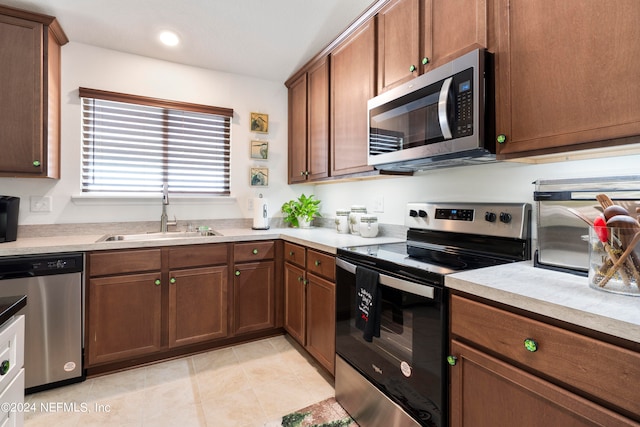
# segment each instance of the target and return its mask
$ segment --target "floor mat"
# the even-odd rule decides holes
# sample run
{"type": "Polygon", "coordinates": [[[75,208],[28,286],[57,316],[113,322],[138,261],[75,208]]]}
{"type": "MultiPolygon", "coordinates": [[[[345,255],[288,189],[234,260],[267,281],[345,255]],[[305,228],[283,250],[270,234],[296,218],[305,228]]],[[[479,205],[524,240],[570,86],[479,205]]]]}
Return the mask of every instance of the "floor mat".
{"type": "Polygon", "coordinates": [[[264,427],[357,427],[358,425],[336,401],[333,397],[294,412],[283,417],[281,420],[265,424],[264,427]]]}

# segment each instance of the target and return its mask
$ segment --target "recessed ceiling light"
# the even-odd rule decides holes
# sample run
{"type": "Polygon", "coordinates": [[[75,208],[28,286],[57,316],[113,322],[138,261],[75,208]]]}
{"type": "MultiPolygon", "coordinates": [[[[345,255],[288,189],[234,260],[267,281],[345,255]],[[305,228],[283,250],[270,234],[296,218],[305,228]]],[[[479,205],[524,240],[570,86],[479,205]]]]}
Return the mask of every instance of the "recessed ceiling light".
{"type": "Polygon", "coordinates": [[[164,44],[168,46],[176,46],[179,42],[179,37],[174,32],[168,31],[163,31],[160,35],[160,41],[164,44]]]}

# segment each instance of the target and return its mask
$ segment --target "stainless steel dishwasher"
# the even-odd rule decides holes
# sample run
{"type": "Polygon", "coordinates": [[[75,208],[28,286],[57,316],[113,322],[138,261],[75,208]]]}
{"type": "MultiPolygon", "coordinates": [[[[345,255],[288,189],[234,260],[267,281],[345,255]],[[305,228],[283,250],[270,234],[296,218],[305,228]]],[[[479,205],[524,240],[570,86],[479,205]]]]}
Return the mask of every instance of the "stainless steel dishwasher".
{"type": "Polygon", "coordinates": [[[25,392],[30,393],[85,380],[82,363],[83,343],[83,311],[82,296],[83,292],[82,279],[84,258],[82,253],[45,254],[44,255],[0,257],[0,296],[27,295],[27,305],[19,313],[25,315],[25,392]]]}

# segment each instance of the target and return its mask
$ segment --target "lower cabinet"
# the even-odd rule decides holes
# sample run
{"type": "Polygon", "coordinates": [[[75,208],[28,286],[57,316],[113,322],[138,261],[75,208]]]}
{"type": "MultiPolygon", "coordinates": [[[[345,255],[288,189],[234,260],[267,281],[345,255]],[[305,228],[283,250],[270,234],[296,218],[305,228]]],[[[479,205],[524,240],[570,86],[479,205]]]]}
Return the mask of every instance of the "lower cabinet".
{"type": "Polygon", "coordinates": [[[276,292],[275,251],[275,241],[262,242],[234,243],[233,313],[233,331],[234,335],[270,329],[276,327],[276,315],[275,304],[276,292]]]}
{"type": "Polygon", "coordinates": [[[524,427],[546,425],[563,426],[640,426],[640,402],[637,398],[637,385],[640,380],[640,353],[623,347],[521,315],[455,294],[451,296],[451,336],[450,355],[451,427],[511,426],[516,425],[524,427]]]}
{"type": "Polygon", "coordinates": [[[335,366],[335,258],[331,255],[291,243],[285,242],[284,249],[285,267],[284,265],[285,305],[284,327],[286,331],[298,342],[323,366],[333,374],[335,366]]]}

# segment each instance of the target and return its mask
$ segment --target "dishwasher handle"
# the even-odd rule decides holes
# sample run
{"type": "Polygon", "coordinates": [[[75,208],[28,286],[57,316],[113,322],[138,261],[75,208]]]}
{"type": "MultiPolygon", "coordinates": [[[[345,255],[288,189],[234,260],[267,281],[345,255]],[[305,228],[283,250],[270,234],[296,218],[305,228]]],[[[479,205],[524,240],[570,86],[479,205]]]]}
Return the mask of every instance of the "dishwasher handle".
{"type": "MultiPolygon", "coordinates": [[[[431,299],[435,299],[435,288],[430,286],[417,283],[394,277],[380,273],[379,276],[379,284],[385,286],[431,299]]],[[[342,259],[338,258],[336,260],[336,267],[341,268],[351,274],[355,275],[358,267],[342,259]]]]}

